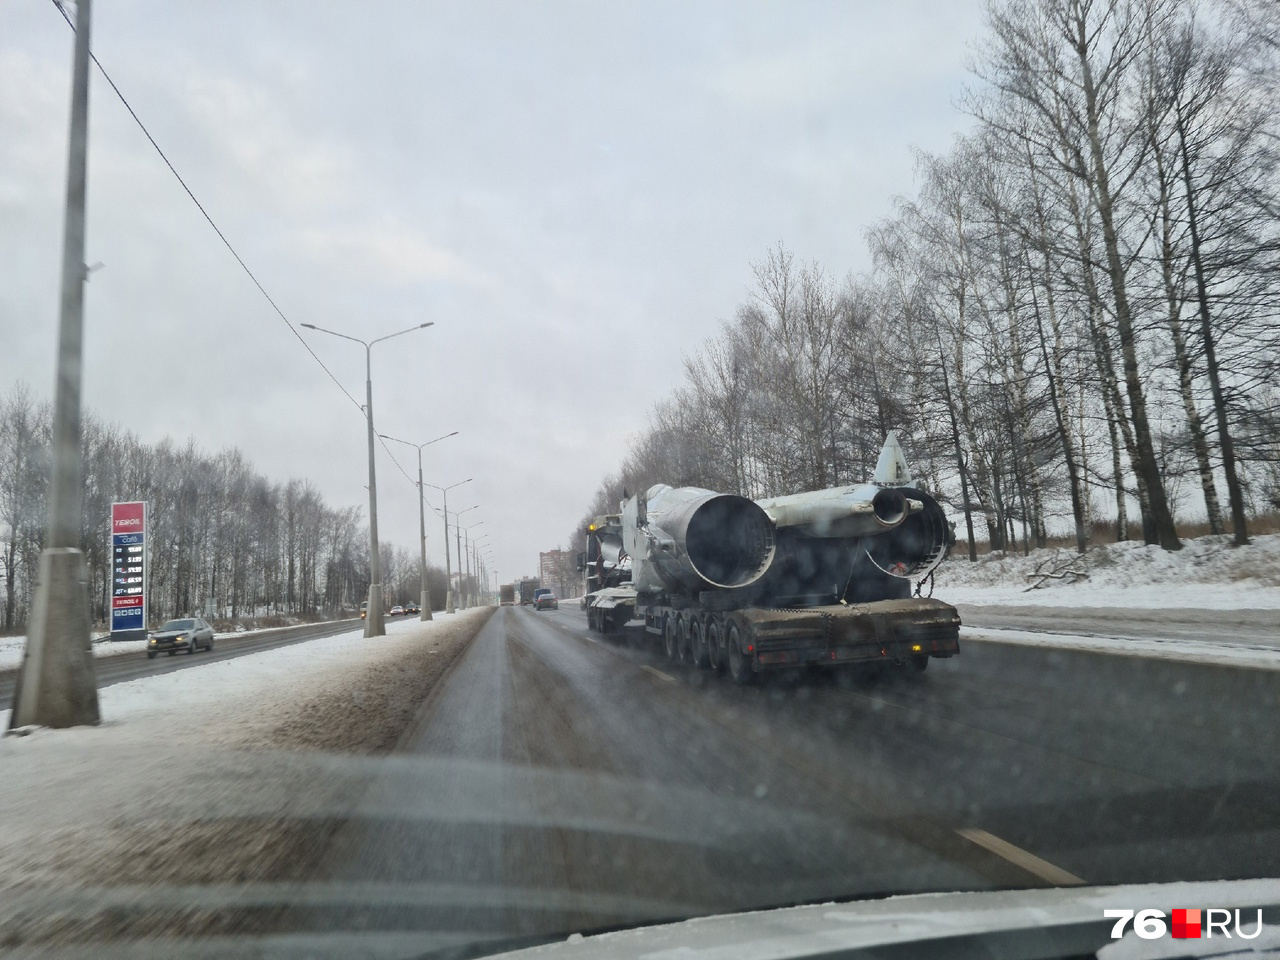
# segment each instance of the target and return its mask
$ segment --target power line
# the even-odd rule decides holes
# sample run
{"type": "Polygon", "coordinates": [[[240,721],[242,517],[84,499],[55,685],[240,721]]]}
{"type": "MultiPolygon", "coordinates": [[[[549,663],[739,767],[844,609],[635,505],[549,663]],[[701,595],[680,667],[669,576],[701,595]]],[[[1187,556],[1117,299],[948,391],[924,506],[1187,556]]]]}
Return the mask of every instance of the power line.
{"type": "MultiPolygon", "coordinates": [[[[201,203],[146,127],[114,81],[91,50],[90,57],[101,74],[152,146],[194,204],[245,273],[295,337],[340,390],[357,409],[362,409],[357,400],[352,396],[312,349],[268,292],[201,203]]],[[[75,33],[74,23],[63,6],[62,0],[50,0],[75,33]]]]}
{"type": "MultiPolygon", "coordinates": [[[[90,51],[92,61],[134,121],[195,206],[242,269],[297,340],[302,345],[331,380],[364,417],[368,415],[362,406],[347,390],[317,355],[255,275],[174,166],[94,53],[90,51]]],[[[417,484],[399,462],[385,442],[379,438],[384,451],[404,477],[416,488],[417,484]]],[[[74,33],[75,25],[63,5],[62,0],[50,0],[74,33]]],[[[424,498],[424,502],[439,518],[440,512],[424,498]]]]}

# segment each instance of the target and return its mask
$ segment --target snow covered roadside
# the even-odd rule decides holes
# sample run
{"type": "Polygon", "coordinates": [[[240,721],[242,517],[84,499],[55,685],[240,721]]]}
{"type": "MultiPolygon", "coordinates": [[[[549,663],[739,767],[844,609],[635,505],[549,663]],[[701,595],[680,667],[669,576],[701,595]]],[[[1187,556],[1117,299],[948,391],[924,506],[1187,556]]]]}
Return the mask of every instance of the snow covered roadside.
{"type": "MultiPolygon", "coordinates": [[[[468,618],[480,611],[468,611],[460,614],[438,615],[429,624],[414,620],[387,621],[387,639],[365,642],[360,625],[342,634],[171,672],[107,686],[98,691],[102,724],[94,731],[39,731],[39,737],[64,738],[85,735],[91,737],[129,724],[151,729],[155,723],[179,707],[185,712],[199,712],[203,719],[213,720],[221,735],[241,725],[228,719],[243,714],[247,705],[269,703],[282,704],[316,692],[333,674],[349,679],[351,670],[395,658],[405,645],[428,638],[433,628],[468,618]],[[204,712],[212,709],[230,716],[207,717],[204,712]]],[[[110,644],[134,652],[145,651],[145,641],[128,641],[110,644]]],[[[254,727],[260,727],[262,710],[250,710],[254,727]]],[[[0,730],[8,723],[9,710],[0,710],[0,730]]],[[[127,740],[130,735],[121,730],[119,741],[127,740]]],[[[0,758],[6,742],[0,739],[0,758]]]]}
{"type": "Polygon", "coordinates": [[[980,605],[1083,607],[1186,608],[1209,610],[1259,609],[1280,611],[1280,535],[1263,535],[1241,549],[1230,546],[1230,537],[1205,537],[1184,541],[1184,549],[1174,553],[1135,542],[1098,545],[1077,562],[1071,550],[1034,550],[1027,558],[1017,554],[990,554],[971,564],[959,550],[937,570],[934,596],[947,602],[980,605]],[[1026,590],[1029,575],[1047,561],[1075,562],[1088,574],[1088,579],[1077,583],[1050,581],[1040,589],[1026,590]]]}
{"type": "MultiPolygon", "coordinates": [[[[22,922],[24,939],[51,936],[73,920],[78,929],[93,918],[6,916],[6,896],[35,890],[102,886],[271,881],[301,878],[326,848],[326,839],[355,807],[377,769],[368,754],[389,751],[453,661],[461,654],[495,608],[481,608],[423,623],[413,619],[390,622],[384,639],[364,640],[359,630],[117,684],[99,690],[103,723],[94,729],[37,730],[25,737],[0,737],[0,809],[4,809],[4,829],[0,831],[0,928],[22,922]]],[[[183,928],[192,918],[183,914],[162,921],[183,928]]]]}
{"type": "MultiPolygon", "coordinates": [[[[109,657],[124,654],[145,652],[146,640],[126,640],[112,641],[107,634],[93,639],[92,648],[95,657],[109,657]]],[[[0,637],[0,671],[19,668],[21,665],[26,636],[0,637]]],[[[294,624],[284,627],[267,627],[250,630],[239,630],[227,633],[216,633],[215,639],[247,637],[266,632],[298,627],[317,626],[340,621],[317,621],[294,624]]]]}
{"type": "MultiPolygon", "coordinates": [[[[25,635],[14,637],[0,637],[0,670],[18,669],[21,665],[26,639],[25,635]]],[[[114,641],[95,640],[93,644],[94,657],[106,657],[129,653],[145,652],[146,644],[145,640],[114,641]]]]}
{"type": "Polygon", "coordinates": [[[1280,670],[1280,646],[1232,645],[1187,639],[1163,639],[1083,636],[979,627],[973,628],[961,627],[962,643],[988,643],[1083,651],[1170,661],[1272,670],[1280,670]]]}

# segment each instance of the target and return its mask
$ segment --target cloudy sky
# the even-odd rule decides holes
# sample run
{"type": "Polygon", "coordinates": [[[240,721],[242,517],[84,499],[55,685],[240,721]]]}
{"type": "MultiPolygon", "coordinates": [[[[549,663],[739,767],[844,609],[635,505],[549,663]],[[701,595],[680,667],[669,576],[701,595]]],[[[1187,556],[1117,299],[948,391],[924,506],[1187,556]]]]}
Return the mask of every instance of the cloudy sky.
{"type": "MultiPolygon", "coordinates": [[[[968,123],[954,105],[966,82],[966,53],[983,28],[980,0],[800,2],[356,2],[352,0],[94,0],[93,49],[144,122],[288,317],[369,339],[430,319],[435,327],[373,348],[375,422],[381,432],[421,441],[458,429],[460,435],[427,448],[427,482],[443,485],[474,477],[451,497],[450,510],[480,504],[463,522],[484,521],[503,580],[535,571],[538,551],[563,544],[604,474],[616,467],[651,404],[678,382],[681,364],[746,297],[750,263],[779,241],[840,275],[868,267],[862,231],[912,188],[912,146],[941,151],[968,123]]],[[[105,264],[87,287],[85,405],[148,440],[193,438],[208,450],[237,445],[271,478],[309,477],[333,505],[365,503],[364,419],[249,282],[97,73],[92,77],[87,261],[105,264]]],[[[42,398],[52,393],[72,34],[50,0],[0,0],[0,392],[23,380],[42,398]]],[[[417,542],[416,490],[379,450],[379,520],[383,538],[410,548],[417,542]]],[[[349,393],[363,399],[364,359],[359,345],[301,331],[349,393]]],[[[438,526],[429,528],[429,555],[444,560],[438,526]]],[[[415,454],[405,448],[395,455],[413,473],[415,454]]]]}

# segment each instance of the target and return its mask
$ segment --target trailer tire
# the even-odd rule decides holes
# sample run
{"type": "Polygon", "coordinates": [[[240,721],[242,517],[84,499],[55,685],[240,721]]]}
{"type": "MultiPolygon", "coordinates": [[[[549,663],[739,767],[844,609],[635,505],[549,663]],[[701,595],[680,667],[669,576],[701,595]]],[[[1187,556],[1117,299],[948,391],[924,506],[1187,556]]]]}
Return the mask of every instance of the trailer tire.
{"type": "Polygon", "coordinates": [[[929,665],[929,656],[922,654],[917,654],[911,656],[908,662],[908,668],[910,673],[917,675],[924,673],[929,665]]]}
{"type": "Polygon", "coordinates": [[[690,635],[690,644],[691,662],[700,669],[709,669],[710,663],[706,631],[702,619],[694,617],[691,622],[689,631],[690,635]]]}
{"type": "Polygon", "coordinates": [[[685,616],[677,615],[675,634],[676,632],[677,662],[684,664],[690,663],[692,659],[690,651],[689,624],[685,616]]]}
{"type": "Polygon", "coordinates": [[[715,618],[708,618],[705,629],[705,645],[707,649],[709,666],[713,673],[721,673],[725,666],[725,650],[722,640],[722,632],[719,624],[715,618]]]}
{"type": "Polygon", "coordinates": [[[735,684],[742,686],[751,684],[755,677],[750,660],[746,653],[742,650],[739,629],[735,623],[731,622],[726,625],[725,636],[725,645],[727,649],[726,662],[729,675],[735,684]]]}
{"type": "Polygon", "coordinates": [[[663,643],[666,656],[670,662],[679,662],[679,647],[677,631],[677,625],[669,614],[663,618],[663,643]]]}

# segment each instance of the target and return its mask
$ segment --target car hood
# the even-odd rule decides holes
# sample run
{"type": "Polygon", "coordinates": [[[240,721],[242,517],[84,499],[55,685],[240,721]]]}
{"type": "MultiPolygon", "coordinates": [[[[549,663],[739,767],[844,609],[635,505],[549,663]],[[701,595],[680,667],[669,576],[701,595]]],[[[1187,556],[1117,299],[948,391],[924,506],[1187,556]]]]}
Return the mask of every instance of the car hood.
{"type": "MultiPolygon", "coordinates": [[[[531,947],[541,937],[509,939],[484,931],[370,930],[222,936],[209,940],[163,937],[95,943],[80,957],[135,959],[305,957],[326,960],[356,956],[377,960],[430,960],[447,956],[517,960],[786,960],[829,958],[869,960],[998,956],[1007,960],[1096,957],[1100,960],[1144,960],[1148,958],[1233,958],[1256,960],[1280,958],[1280,879],[908,895],[704,917],[591,935],[575,933],[531,947]],[[1256,909],[1263,909],[1263,928],[1256,939],[1139,939],[1129,927],[1121,940],[1110,937],[1115,920],[1103,916],[1106,909],[1170,911],[1177,907],[1242,909],[1246,933],[1252,933],[1256,909]]],[[[339,907],[351,903],[398,903],[398,898],[441,895],[440,889],[420,890],[367,883],[185,887],[149,892],[152,897],[216,907],[224,901],[252,905],[261,899],[280,906],[280,894],[295,888],[296,907],[339,907]]],[[[115,892],[65,891],[61,898],[92,897],[136,905],[137,889],[115,892]]],[[[538,901],[535,891],[512,890],[513,903],[538,901]]],[[[17,893],[9,909],[38,909],[17,893]]]]}
{"type": "Polygon", "coordinates": [[[184,630],[157,631],[150,634],[150,638],[155,639],[172,639],[185,636],[188,634],[195,632],[195,628],[182,629],[184,630]]]}
{"type": "Polygon", "coordinates": [[[1280,879],[1248,880],[914,895],[838,904],[834,903],[709,917],[583,937],[575,935],[561,941],[498,955],[513,960],[619,960],[639,957],[720,960],[798,960],[802,958],[999,956],[1009,958],[1098,956],[1098,960],[1124,960],[1152,957],[1217,957],[1245,953],[1251,957],[1280,957],[1280,879]],[[1264,927],[1258,939],[1173,940],[1169,934],[1155,941],[1138,938],[1129,926],[1120,941],[1110,937],[1115,920],[1104,916],[1106,909],[1160,909],[1167,915],[1175,907],[1243,909],[1246,932],[1251,932],[1258,908],[1263,910],[1264,927]]]}

